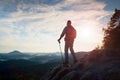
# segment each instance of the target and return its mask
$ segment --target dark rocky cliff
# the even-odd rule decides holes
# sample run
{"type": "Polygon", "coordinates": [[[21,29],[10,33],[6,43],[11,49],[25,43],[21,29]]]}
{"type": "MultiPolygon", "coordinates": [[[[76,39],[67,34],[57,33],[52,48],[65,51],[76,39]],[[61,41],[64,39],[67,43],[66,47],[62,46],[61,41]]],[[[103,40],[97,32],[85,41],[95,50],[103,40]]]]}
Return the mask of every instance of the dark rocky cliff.
{"type": "Polygon", "coordinates": [[[90,51],[92,52],[82,58],[75,64],[71,66],[67,65],[69,66],[62,65],[62,64],[55,67],[52,71],[47,73],[41,80],[120,80],[120,50],[93,50],[95,51],[90,51]]]}

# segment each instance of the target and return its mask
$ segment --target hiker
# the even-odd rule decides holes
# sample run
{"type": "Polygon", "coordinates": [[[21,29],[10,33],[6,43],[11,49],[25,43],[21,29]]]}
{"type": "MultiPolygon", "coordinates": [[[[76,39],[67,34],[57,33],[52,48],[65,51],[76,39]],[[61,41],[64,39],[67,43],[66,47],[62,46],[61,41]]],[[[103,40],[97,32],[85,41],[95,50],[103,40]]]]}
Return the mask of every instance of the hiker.
{"type": "Polygon", "coordinates": [[[68,49],[69,49],[72,55],[74,62],[75,64],[77,60],[75,54],[73,47],[74,40],[76,37],[76,31],[72,25],[71,26],[71,21],[69,20],[68,19],[66,27],[64,28],[62,33],[61,34],[59,39],[58,40],[59,44],[60,42],[60,41],[65,35],[64,41],[65,39],[65,46],[64,50],[65,58],[64,64],[68,64],[68,58],[69,60],[68,53],[68,49]]]}

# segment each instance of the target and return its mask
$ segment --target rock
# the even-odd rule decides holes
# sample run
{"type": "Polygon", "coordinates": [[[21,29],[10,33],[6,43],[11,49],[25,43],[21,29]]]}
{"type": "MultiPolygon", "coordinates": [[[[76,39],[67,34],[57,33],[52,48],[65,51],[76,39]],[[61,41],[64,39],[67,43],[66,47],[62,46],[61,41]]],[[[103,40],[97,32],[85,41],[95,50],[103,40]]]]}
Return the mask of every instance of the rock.
{"type": "MultiPolygon", "coordinates": [[[[69,65],[65,66],[66,65],[60,65],[56,67],[50,72],[48,73],[50,74],[45,76],[47,77],[42,80],[120,80],[120,58],[119,56],[112,56],[112,54],[114,54],[109,51],[95,51],[91,53],[85,57],[80,61],[79,61],[75,64],[70,67],[69,65]],[[109,54],[110,52],[110,56],[109,54]]],[[[114,52],[113,50],[112,52],[114,52]]],[[[118,55],[118,53],[116,54],[118,55]]]]}
{"type": "Polygon", "coordinates": [[[79,80],[79,77],[77,71],[72,71],[70,72],[64,76],[61,80],[79,80]]]}
{"type": "Polygon", "coordinates": [[[84,63],[79,61],[80,62],[78,62],[71,68],[74,70],[80,70],[84,67],[84,63]]]}
{"type": "Polygon", "coordinates": [[[47,74],[46,73],[46,77],[45,75],[41,80],[59,80],[70,71],[71,68],[70,65],[65,65],[61,64],[61,65],[56,66],[54,69],[47,74]]]}
{"type": "Polygon", "coordinates": [[[65,68],[64,68],[59,71],[58,72],[51,80],[61,80],[61,78],[65,76],[70,70],[71,69],[65,68]]]}

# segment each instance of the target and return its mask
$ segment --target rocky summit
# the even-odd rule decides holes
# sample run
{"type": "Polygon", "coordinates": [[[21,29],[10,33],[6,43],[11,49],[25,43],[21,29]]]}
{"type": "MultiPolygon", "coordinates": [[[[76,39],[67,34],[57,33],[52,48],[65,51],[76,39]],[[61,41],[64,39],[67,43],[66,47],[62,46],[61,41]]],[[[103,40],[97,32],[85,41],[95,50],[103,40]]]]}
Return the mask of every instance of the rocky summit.
{"type": "Polygon", "coordinates": [[[80,59],[79,60],[77,63],[72,65],[73,66],[68,65],[64,65],[62,64],[57,66],[45,75],[41,80],[120,80],[120,50],[93,50],[95,51],[91,51],[91,52],[80,59]]]}

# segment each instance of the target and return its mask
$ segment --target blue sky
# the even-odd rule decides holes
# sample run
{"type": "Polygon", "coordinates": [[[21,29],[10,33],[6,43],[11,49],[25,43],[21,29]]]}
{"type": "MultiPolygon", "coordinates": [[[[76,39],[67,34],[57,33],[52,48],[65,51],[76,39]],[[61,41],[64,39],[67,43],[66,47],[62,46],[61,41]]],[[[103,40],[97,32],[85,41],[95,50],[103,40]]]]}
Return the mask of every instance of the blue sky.
{"type": "MultiPolygon", "coordinates": [[[[76,52],[79,51],[89,51],[93,49],[98,45],[102,45],[103,33],[101,28],[106,27],[106,26],[110,18],[113,13],[115,8],[116,8],[120,9],[119,5],[120,1],[118,0],[1,0],[0,3],[0,52],[9,52],[14,50],[18,50],[24,52],[57,52],[59,51],[59,47],[57,41],[57,40],[63,29],[66,25],[66,21],[70,19],[72,21],[72,25],[76,28],[77,32],[77,37],[75,41],[74,47],[76,52]]],[[[64,46],[64,41],[62,38],[62,50],[64,46]]]]}

